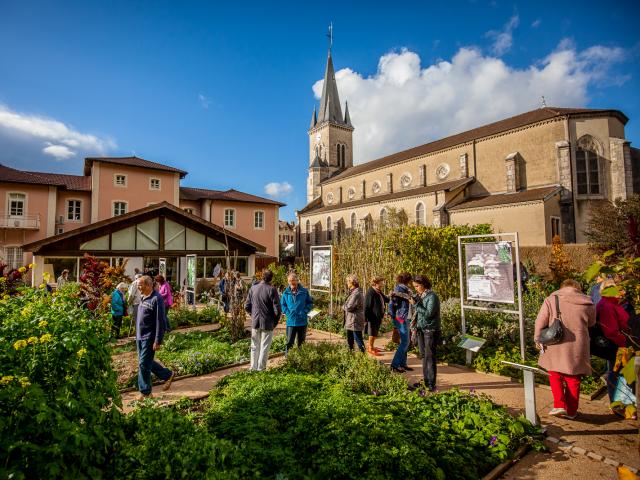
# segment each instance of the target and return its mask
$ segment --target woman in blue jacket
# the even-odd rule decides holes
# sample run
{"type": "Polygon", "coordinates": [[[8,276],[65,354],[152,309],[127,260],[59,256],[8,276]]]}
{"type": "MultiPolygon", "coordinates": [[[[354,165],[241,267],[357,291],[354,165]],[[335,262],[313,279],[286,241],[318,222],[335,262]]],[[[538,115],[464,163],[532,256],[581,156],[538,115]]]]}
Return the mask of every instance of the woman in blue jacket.
{"type": "Polygon", "coordinates": [[[290,272],[287,279],[289,285],[282,294],[281,299],[282,312],[286,317],[286,330],[287,340],[286,351],[293,347],[296,337],[298,348],[305,341],[308,319],[308,314],[311,310],[313,305],[312,299],[308,291],[300,284],[296,273],[290,272]]]}
{"type": "Polygon", "coordinates": [[[388,310],[393,322],[394,327],[397,329],[400,335],[400,342],[392,361],[391,365],[391,369],[396,372],[403,373],[408,370],[414,370],[407,365],[407,355],[410,337],[409,328],[409,321],[410,301],[412,298],[408,285],[412,278],[411,274],[405,273],[401,273],[396,278],[396,285],[391,295],[391,300],[389,304],[388,310]]]}
{"type": "Polygon", "coordinates": [[[126,307],[125,295],[127,290],[127,285],[121,282],[114,291],[111,297],[111,305],[112,325],[111,334],[112,338],[118,338],[119,336],[123,316],[125,315],[126,307]]]}

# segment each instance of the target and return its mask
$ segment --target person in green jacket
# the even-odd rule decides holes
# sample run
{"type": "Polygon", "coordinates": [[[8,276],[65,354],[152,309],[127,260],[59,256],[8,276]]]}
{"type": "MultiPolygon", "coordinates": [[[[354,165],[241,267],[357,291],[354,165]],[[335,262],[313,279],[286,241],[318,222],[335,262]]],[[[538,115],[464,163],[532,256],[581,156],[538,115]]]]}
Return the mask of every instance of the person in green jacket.
{"type": "Polygon", "coordinates": [[[431,281],[426,277],[422,275],[416,275],[413,280],[413,285],[418,294],[411,301],[415,305],[416,311],[417,337],[420,349],[423,354],[422,361],[424,384],[431,391],[435,391],[436,387],[437,363],[437,357],[436,353],[437,347],[440,337],[440,301],[438,296],[432,289],[431,281]]]}

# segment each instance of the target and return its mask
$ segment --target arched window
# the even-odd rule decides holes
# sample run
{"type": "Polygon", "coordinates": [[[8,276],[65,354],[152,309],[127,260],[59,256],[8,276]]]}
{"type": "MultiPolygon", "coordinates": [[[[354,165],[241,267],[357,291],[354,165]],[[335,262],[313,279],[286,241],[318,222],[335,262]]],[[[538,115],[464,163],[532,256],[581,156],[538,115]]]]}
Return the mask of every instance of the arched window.
{"type": "Polygon", "coordinates": [[[336,147],[336,161],[338,166],[342,166],[341,152],[341,148],[340,144],[337,144],[336,147]]]}
{"type": "Polygon", "coordinates": [[[386,208],[382,208],[380,211],[379,217],[380,223],[384,225],[385,224],[387,223],[387,210],[386,208]]]}
{"type": "Polygon", "coordinates": [[[357,216],[355,212],[354,211],[351,215],[350,220],[350,226],[352,230],[355,230],[357,226],[357,216]]]}
{"type": "Polygon", "coordinates": [[[329,215],[326,220],[326,239],[328,242],[332,241],[333,232],[332,223],[332,219],[329,215]]]}
{"type": "Polygon", "coordinates": [[[416,206],[415,215],[416,213],[416,225],[420,226],[421,225],[425,225],[425,220],[424,216],[425,210],[424,205],[422,202],[418,202],[416,206]]]}
{"type": "Polygon", "coordinates": [[[341,145],[341,151],[342,167],[345,167],[346,163],[346,158],[345,151],[346,147],[343,143],[343,145],[341,145]]]}
{"type": "Polygon", "coordinates": [[[311,231],[310,220],[307,220],[305,225],[306,241],[306,242],[310,242],[311,240],[311,231]]]}
{"type": "Polygon", "coordinates": [[[598,147],[594,139],[590,136],[584,136],[578,141],[578,145],[576,151],[576,165],[577,191],[579,195],[599,195],[601,192],[598,147]]]}
{"type": "Polygon", "coordinates": [[[314,244],[317,245],[321,243],[322,227],[321,222],[319,221],[315,224],[314,229],[314,244]]]}

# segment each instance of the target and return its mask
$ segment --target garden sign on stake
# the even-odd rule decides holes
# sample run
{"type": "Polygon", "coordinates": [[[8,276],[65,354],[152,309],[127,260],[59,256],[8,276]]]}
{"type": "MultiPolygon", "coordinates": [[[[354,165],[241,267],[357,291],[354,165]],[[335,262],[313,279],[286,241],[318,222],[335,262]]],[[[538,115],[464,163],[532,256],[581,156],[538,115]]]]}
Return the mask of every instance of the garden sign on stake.
{"type": "MultiPolygon", "coordinates": [[[[523,364],[525,360],[525,332],[522,297],[521,272],[519,252],[519,239],[518,232],[513,233],[489,234],[458,236],[458,243],[461,319],[463,342],[459,345],[463,346],[469,338],[466,332],[465,310],[481,310],[518,315],[521,357],[523,364]],[[491,304],[500,304],[515,305],[515,294],[517,288],[517,309],[467,304],[466,301],[472,302],[482,301],[491,304]],[[496,241],[483,241],[493,237],[496,241]],[[483,239],[480,241],[468,241],[472,239],[483,239]],[[513,256],[515,249],[515,263],[513,256]],[[516,275],[514,280],[514,267],[516,275]]],[[[537,425],[535,402],[535,388],[534,370],[518,364],[524,375],[525,403],[526,418],[533,424],[537,425]]],[[[466,348],[466,363],[470,366],[473,352],[471,348],[466,348]]],[[[482,346],[477,346],[476,351],[482,346]]]]}

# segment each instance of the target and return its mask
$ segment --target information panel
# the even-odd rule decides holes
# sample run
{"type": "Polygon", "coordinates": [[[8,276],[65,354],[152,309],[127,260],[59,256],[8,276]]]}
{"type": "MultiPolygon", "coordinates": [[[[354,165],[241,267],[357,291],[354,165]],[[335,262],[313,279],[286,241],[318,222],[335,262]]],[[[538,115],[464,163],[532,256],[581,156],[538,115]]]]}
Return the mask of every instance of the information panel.
{"type": "Polygon", "coordinates": [[[465,243],[466,274],[467,286],[467,299],[501,303],[515,303],[514,288],[514,268],[511,242],[502,241],[494,242],[465,243]]]}
{"type": "Polygon", "coordinates": [[[331,289],[332,256],[332,247],[312,247],[311,252],[311,287],[326,289],[331,289]]]}

